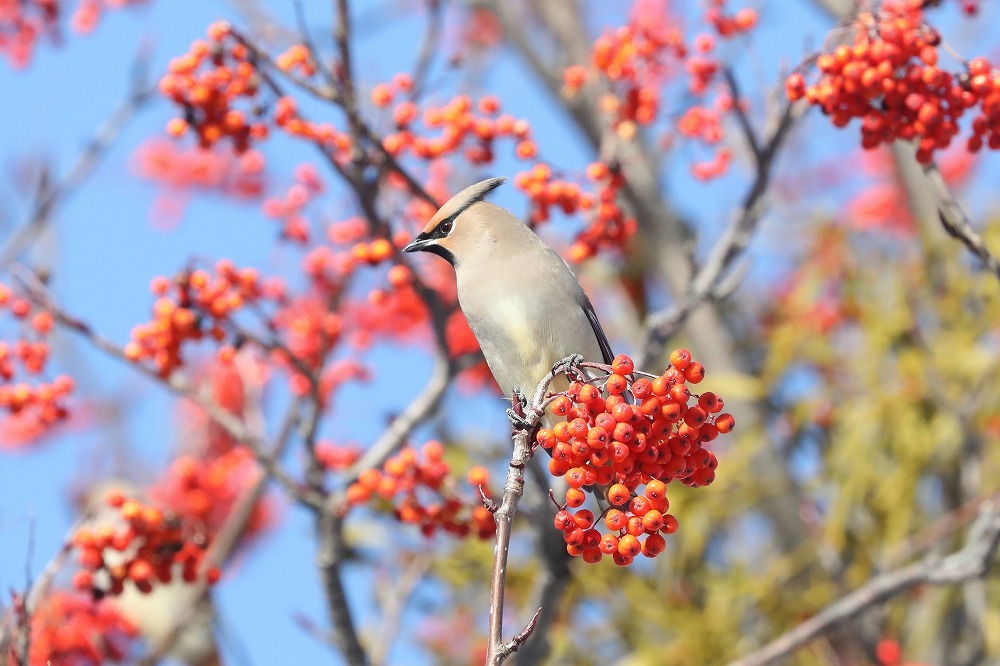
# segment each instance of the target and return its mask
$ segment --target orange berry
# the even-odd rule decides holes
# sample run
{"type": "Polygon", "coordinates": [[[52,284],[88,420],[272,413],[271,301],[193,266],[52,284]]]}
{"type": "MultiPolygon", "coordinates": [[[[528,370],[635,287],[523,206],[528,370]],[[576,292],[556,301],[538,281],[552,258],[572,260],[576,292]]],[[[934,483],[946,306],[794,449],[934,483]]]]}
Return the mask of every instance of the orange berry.
{"type": "Polygon", "coordinates": [[[628,387],[628,383],[626,378],[619,374],[612,374],[608,379],[605,387],[608,392],[613,395],[621,395],[628,387]]]}
{"type": "Polygon", "coordinates": [[[693,362],[684,369],[684,376],[687,381],[693,384],[696,384],[703,380],[705,376],[705,368],[701,363],[693,362]]]}
{"type": "Polygon", "coordinates": [[[619,484],[614,484],[608,491],[608,500],[615,506],[621,506],[628,502],[631,495],[631,493],[625,485],[619,484]]]}
{"type": "Polygon", "coordinates": [[[573,508],[577,508],[583,505],[586,499],[586,495],[584,491],[578,488],[570,488],[566,490],[565,498],[567,506],[573,508]]]}
{"type": "Polygon", "coordinates": [[[654,500],[666,497],[666,485],[662,480],[654,479],[647,483],[644,494],[649,500],[654,500]]]}
{"type": "Polygon", "coordinates": [[[378,84],[372,89],[371,96],[372,102],[378,107],[382,108],[387,106],[392,102],[393,96],[392,88],[387,84],[381,83],[383,84],[378,84]]]}
{"type": "Polygon", "coordinates": [[[692,361],[692,355],[687,349],[675,349],[670,356],[670,362],[673,367],[683,371],[692,361]]]}
{"type": "Polygon", "coordinates": [[[735,419],[731,414],[725,413],[716,417],[714,424],[719,433],[725,434],[731,432],[735,426],[735,419]]]}
{"type": "Polygon", "coordinates": [[[469,484],[475,487],[488,485],[489,480],[489,472],[484,466],[475,466],[468,471],[467,478],[469,484]]]}
{"type": "Polygon", "coordinates": [[[525,140],[518,143],[516,147],[516,156],[522,159],[530,159],[536,156],[537,152],[537,146],[533,141],[525,140]]]}
{"type": "Polygon", "coordinates": [[[666,549],[666,541],[662,535],[658,534],[650,534],[644,541],[642,545],[642,554],[650,558],[655,557],[666,549]]]}
{"type": "Polygon", "coordinates": [[[621,555],[629,558],[633,558],[640,554],[641,550],[641,546],[639,540],[633,535],[626,534],[619,539],[618,546],[618,551],[621,555]]]}
{"type": "Polygon", "coordinates": [[[670,514],[664,514],[663,517],[664,523],[661,532],[668,534],[673,534],[678,528],[678,522],[676,518],[670,514]]]}
{"type": "Polygon", "coordinates": [[[647,532],[653,533],[659,530],[664,524],[662,512],[654,509],[649,509],[642,517],[643,526],[647,532]]]}
{"type": "Polygon", "coordinates": [[[615,357],[612,363],[612,371],[619,375],[630,375],[634,370],[634,362],[630,357],[624,354],[620,354],[615,357]]]}

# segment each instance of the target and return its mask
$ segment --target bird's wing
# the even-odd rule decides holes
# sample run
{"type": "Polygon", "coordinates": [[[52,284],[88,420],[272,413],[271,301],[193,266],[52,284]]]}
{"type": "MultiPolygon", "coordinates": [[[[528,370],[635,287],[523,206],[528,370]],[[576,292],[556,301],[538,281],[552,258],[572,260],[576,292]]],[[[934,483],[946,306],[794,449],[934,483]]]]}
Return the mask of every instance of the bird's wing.
{"type": "Polygon", "coordinates": [[[609,341],[602,328],[596,313],[589,299],[584,294],[584,299],[582,305],[584,311],[597,339],[602,352],[603,357],[605,364],[611,364],[614,358],[614,354],[609,341]]]}

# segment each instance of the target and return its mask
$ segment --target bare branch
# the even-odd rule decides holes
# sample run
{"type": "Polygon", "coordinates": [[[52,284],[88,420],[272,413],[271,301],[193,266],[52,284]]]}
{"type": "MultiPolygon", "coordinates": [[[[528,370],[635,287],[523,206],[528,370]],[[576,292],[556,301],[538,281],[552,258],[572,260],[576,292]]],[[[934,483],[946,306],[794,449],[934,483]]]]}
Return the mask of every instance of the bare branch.
{"type": "Polygon", "coordinates": [[[731,68],[727,66],[721,70],[730,90],[733,102],[733,109],[739,124],[757,164],[759,170],[763,156],[762,151],[755,131],[752,126],[745,110],[741,104],[742,98],[738,82],[731,68]]]}
{"type": "Polygon", "coordinates": [[[953,237],[957,239],[984,264],[987,269],[1000,279],[1000,262],[987,248],[982,238],[973,228],[968,217],[947,186],[936,166],[931,165],[926,170],[926,175],[938,200],[938,217],[946,232],[953,237]]]}
{"type": "Polygon", "coordinates": [[[319,514],[316,521],[319,542],[318,546],[317,561],[325,592],[332,631],[332,639],[347,663],[353,666],[363,666],[368,663],[368,658],[358,636],[342,579],[342,565],[346,557],[346,544],[344,534],[344,516],[339,512],[327,510],[319,514]]]}
{"type": "Polygon", "coordinates": [[[0,269],[5,268],[23,252],[51,221],[56,208],[73,194],[99,165],[111,146],[116,141],[130,121],[151,97],[155,90],[146,84],[145,77],[139,74],[145,71],[146,59],[141,58],[136,61],[131,87],[126,98],[101,124],[86,144],[74,163],[64,177],[56,184],[43,184],[33,205],[28,221],[10,235],[0,250],[0,269]]]}
{"type": "MultiPolygon", "coordinates": [[[[503,642],[503,610],[507,567],[513,519],[524,490],[525,470],[533,454],[531,434],[544,416],[546,407],[556,396],[546,397],[550,384],[557,375],[565,373],[571,366],[569,358],[560,363],[538,384],[525,412],[511,419],[515,428],[513,436],[514,448],[505,481],[501,501],[494,514],[497,528],[491,582],[487,665],[498,666],[529,637],[542,610],[538,611],[530,623],[509,643],[503,642]]],[[[520,404],[519,400],[514,396],[515,411],[520,404]]]]}
{"type": "MultiPolygon", "coordinates": [[[[666,342],[686,320],[693,310],[703,303],[714,300],[721,295],[720,291],[728,292],[733,288],[725,280],[727,270],[748,245],[764,212],[765,196],[768,190],[776,156],[794,124],[806,110],[806,105],[787,103],[777,124],[763,147],[755,147],[757,162],[756,175],[740,207],[728,227],[712,248],[706,261],[692,279],[684,296],[668,309],[650,314],[646,320],[643,336],[642,355],[637,365],[643,367],[651,363],[666,342]]],[[[754,135],[749,129],[748,140],[754,135]]]]}
{"type": "Polygon", "coordinates": [[[844,621],[854,618],[860,613],[919,584],[952,585],[983,578],[1000,544],[1000,501],[990,500],[982,503],[978,517],[971,527],[964,548],[943,558],[929,557],[921,561],[872,578],[862,587],[834,602],[806,621],[749,655],[733,662],[729,666],[760,666],[777,662],[844,621]]]}

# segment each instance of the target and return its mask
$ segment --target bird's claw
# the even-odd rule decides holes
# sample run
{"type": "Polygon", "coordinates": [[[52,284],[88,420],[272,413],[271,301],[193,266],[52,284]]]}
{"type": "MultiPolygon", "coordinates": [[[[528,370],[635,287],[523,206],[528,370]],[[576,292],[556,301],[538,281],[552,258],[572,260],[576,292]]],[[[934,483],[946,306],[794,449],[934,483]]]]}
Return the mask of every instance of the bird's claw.
{"type": "Polygon", "coordinates": [[[562,372],[574,380],[581,380],[587,378],[580,365],[586,360],[582,354],[573,354],[556,362],[552,367],[551,373],[555,375],[562,372]]]}
{"type": "Polygon", "coordinates": [[[512,393],[512,407],[507,409],[507,415],[515,431],[523,431],[533,429],[537,424],[539,416],[539,411],[533,408],[528,409],[528,404],[526,399],[516,388],[512,393]]]}

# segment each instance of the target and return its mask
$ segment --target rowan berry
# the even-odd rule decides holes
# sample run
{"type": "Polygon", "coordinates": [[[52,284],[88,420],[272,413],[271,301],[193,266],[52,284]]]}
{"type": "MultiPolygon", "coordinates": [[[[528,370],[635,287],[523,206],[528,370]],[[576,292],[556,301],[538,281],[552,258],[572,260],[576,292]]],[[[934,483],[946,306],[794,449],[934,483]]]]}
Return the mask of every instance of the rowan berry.
{"type": "Polygon", "coordinates": [[[628,502],[631,496],[630,490],[625,486],[621,484],[614,484],[608,491],[608,500],[615,506],[620,506],[628,502]]]}
{"type": "Polygon", "coordinates": [[[618,548],[618,552],[623,556],[627,558],[633,558],[640,554],[641,550],[641,546],[639,540],[634,536],[630,534],[627,534],[619,538],[618,548]]]}
{"type": "Polygon", "coordinates": [[[726,434],[732,431],[735,426],[735,420],[731,414],[725,413],[715,418],[714,424],[719,433],[726,434]]]}
{"type": "Polygon", "coordinates": [[[630,357],[624,354],[620,354],[614,358],[611,365],[612,369],[612,372],[618,375],[630,375],[634,370],[634,363],[630,357]]]}
{"type": "Polygon", "coordinates": [[[584,491],[578,488],[568,488],[565,494],[566,505],[572,508],[577,508],[583,505],[586,499],[586,495],[584,491]]]}
{"type": "Polygon", "coordinates": [[[679,370],[683,370],[688,367],[692,360],[692,355],[687,349],[675,349],[670,355],[670,362],[673,367],[679,370]]]}

